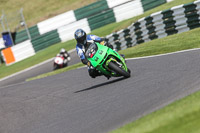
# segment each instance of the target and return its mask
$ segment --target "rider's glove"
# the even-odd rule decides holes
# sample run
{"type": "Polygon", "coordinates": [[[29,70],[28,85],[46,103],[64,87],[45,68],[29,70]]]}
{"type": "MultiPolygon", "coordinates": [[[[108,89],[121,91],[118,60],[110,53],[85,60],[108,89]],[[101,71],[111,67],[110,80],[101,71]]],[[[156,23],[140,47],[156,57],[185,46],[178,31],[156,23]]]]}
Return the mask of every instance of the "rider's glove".
{"type": "Polygon", "coordinates": [[[87,66],[90,67],[92,66],[90,62],[91,61],[88,61],[87,66]]]}
{"type": "Polygon", "coordinates": [[[68,56],[67,59],[69,61],[72,59],[68,56]]]}
{"type": "Polygon", "coordinates": [[[100,44],[108,47],[112,49],[113,49],[113,46],[105,41],[101,41],[100,44]]]}
{"type": "Polygon", "coordinates": [[[90,62],[89,60],[87,64],[88,69],[95,69],[90,62]]]}
{"type": "Polygon", "coordinates": [[[101,45],[105,45],[105,41],[101,41],[100,43],[101,45]]]}

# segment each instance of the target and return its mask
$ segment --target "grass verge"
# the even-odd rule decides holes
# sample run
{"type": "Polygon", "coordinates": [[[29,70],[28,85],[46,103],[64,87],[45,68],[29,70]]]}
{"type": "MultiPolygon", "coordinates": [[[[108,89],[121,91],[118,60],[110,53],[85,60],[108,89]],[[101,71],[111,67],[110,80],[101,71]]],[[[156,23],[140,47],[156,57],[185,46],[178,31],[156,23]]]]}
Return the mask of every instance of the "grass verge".
{"type": "Polygon", "coordinates": [[[76,68],[82,67],[85,66],[81,63],[76,64],[71,66],[65,67],[67,68],[60,69],[47,73],[39,75],[38,76],[27,79],[26,81],[31,81],[32,80],[39,79],[54,75],[65,72],[71,70],[75,69],[76,68]]]}
{"type": "Polygon", "coordinates": [[[200,131],[200,125],[199,127],[200,119],[200,102],[198,102],[200,99],[200,91],[197,92],[184,98],[180,100],[178,100],[171,104],[146,116],[139,119],[132,123],[130,123],[118,129],[111,132],[109,133],[199,133],[200,131]]]}
{"type": "MultiPolygon", "coordinates": [[[[0,9],[5,11],[6,16],[7,14],[7,19],[12,18],[12,20],[15,15],[16,17],[16,12],[20,10],[20,8],[23,8],[23,13],[25,18],[28,25],[28,26],[32,26],[37,24],[36,23],[40,22],[48,18],[50,18],[59,14],[66,12],[70,10],[74,10],[81,7],[88,5],[91,3],[98,1],[96,0],[61,0],[57,1],[53,0],[27,0],[1,0],[0,9]]],[[[15,25],[16,27],[18,23],[16,23],[21,20],[20,19],[17,21],[18,20],[12,21],[10,21],[9,26],[11,26],[10,29],[13,30],[15,25]]],[[[0,15],[2,15],[1,12],[0,15]]]]}

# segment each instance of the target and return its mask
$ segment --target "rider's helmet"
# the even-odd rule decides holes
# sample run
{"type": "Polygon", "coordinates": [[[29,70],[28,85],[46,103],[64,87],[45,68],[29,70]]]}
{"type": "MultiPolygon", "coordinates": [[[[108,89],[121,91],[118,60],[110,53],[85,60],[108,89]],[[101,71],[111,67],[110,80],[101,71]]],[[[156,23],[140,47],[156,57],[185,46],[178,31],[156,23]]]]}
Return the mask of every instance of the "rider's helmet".
{"type": "Polygon", "coordinates": [[[87,44],[86,37],[86,32],[85,31],[81,29],[77,29],[74,34],[74,36],[77,42],[85,46],[87,44]]]}
{"type": "Polygon", "coordinates": [[[64,54],[66,51],[63,47],[62,49],[61,47],[60,54],[64,54]]]}

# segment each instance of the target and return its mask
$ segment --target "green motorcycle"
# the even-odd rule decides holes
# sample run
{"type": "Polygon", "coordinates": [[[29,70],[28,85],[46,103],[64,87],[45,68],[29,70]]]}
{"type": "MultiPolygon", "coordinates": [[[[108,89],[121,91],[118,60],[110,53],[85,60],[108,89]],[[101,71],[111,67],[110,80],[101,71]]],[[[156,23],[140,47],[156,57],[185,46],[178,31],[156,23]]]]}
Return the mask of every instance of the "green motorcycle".
{"type": "Polygon", "coordinates": [[[126,78],[129,78],[130,76],[131,71],[127,68],[127,66],[125,62],[125,60],[120,54],[108,47],[100,44],[101,43],[96,42],[92,42],[87,49],[85,54],[87,59],[89,60],[89,66],[91,65],[101,72],[103,75],[108,76],[116,77],[123,76],[126,78]]]}

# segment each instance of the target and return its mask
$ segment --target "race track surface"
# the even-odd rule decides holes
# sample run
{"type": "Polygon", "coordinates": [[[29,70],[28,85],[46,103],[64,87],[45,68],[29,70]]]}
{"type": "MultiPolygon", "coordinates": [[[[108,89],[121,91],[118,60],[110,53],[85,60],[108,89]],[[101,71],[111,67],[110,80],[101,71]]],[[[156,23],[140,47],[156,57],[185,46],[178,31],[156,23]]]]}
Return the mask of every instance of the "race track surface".
{"type": "Polygon", "coordinates": [[[193,51],[156,57],[127,61],[128,66],[132,71],[132,77],[127,79],[119,78],[112,78],[108,80],[103,76],[92,79],[88,76],[87,68],[83,68],[66,72],[64,73],[33,81],[20,83],[12,86],[4,87],[0,87],[0,132],[3,133],[105,133],[119,127],[126,123],[133,121],[144,115],[162,107],[170,103],[175,100],[183,97],[198,90],[199,90],[200,80],[200,50],[195,50],[193,51]]]}
{"type": "MultiPolygon", "coordinates": [[[[12,76],[1,81],[1,78],[0,80],[0,84],[1,88],[3,86],[7,86],[20,83],[26,81],[26,79],[28,79],[39,75],[53,71],[53,59],[55,58],[52,58],[52,59],[48,61],[41,64],[42,65],[36,65],[38,66],[33,68],[26,70],[28,71],[23,71],[19,73],[21,74],[17,74],[13,76],[12,76]]],[[[80,59],[77,55],[76,51],[71,51],[73,52],[70,52],[71,61],[68,64],[68,66],[73,65],[77,63],[81,62],[80,59]]]]}

